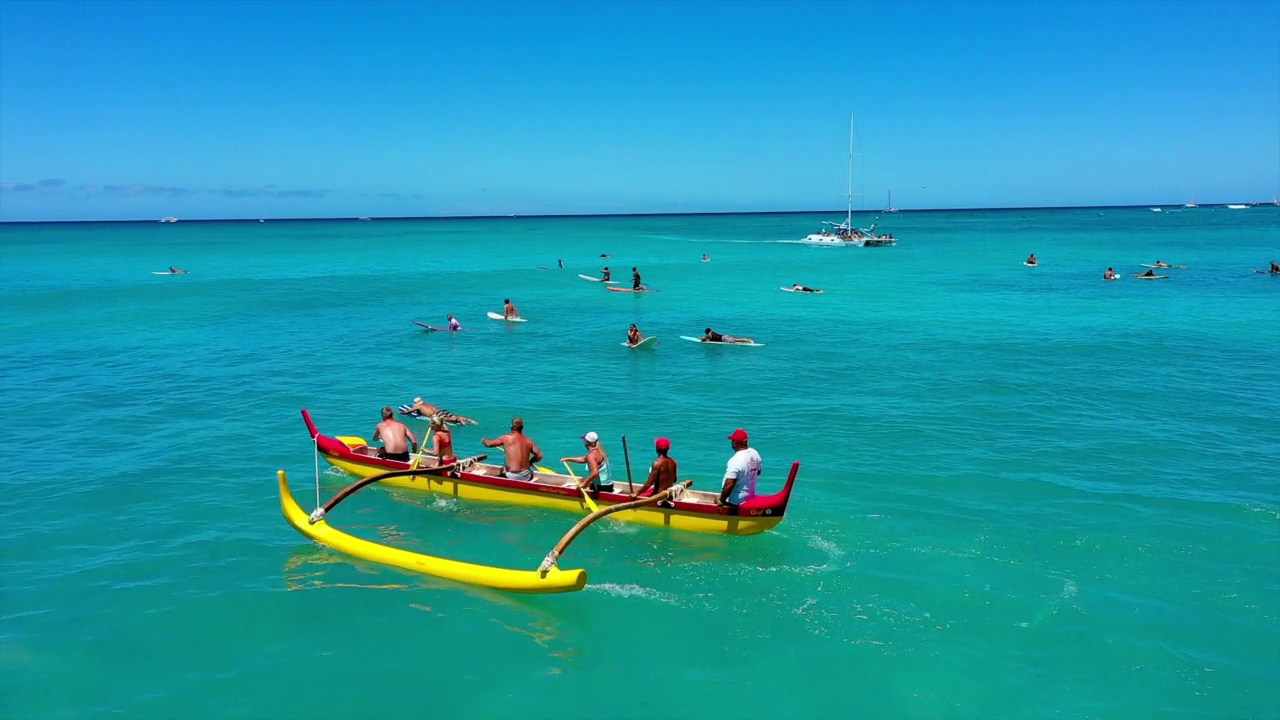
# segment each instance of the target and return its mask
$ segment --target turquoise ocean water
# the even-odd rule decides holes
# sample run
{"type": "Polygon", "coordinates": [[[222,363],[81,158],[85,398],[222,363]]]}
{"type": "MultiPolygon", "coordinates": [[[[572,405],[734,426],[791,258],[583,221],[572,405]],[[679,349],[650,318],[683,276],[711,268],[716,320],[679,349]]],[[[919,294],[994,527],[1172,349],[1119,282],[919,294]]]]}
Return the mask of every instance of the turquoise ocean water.
{"type": "MultiPolygon", "coordinates": [[[[1244,210],[1075,209],[905,213],[879,220],[902,244],[890,249],[816,248],[791,243],[839,214],[0,226],[4,481],[0,502],[0,717],[365,717],[1278,718],[1280,707],[1280,278],[1251,273],[1280,255],[1280,207],[1244,210]],[[793,459],[803,463],[786,521],[769,534],[732,539],[601,521],[576,541],[560,564],[590,571],[584,592],[547,596],[501,594],[352,560],[307,542],[281,519],[274,471],[285,468],[303,505],[314,505],[315,458],[298,409],[308,407],[326,433],[370,435],[380,410],[417,394],[482,421],[454,435],[463,453],[519,415],[550,458],[581,452],[580,434],[596,429],[617,461],[625,433],[637,475],[648,466],[654,436],[669,435],[683,476],[714,489],[730,451],[725,434],[742,425],[766,461],[760,491],[774,492],[793,459]],[[624,280],[634,264],[659,293],[635,297],[577,279],[607,264],[624,280]],[[767,343],[763,348],[706,347],[678,340],[707,326],[767,343]],[[1156,259],[1189,265],[1158,282],[1128,278],[1156,259]],[[662,340],[651,352],[621,348],[628,322],[662,340]],[[508,296],[530,321],[516,327],[484,318],[508,296]],[[450,311],[468,327],[462,334],[420,333],[411,319],[442,325],[450,311]],[[780,292],[793,281],[827,289],[822,296],[780,292]],[[187,276],[151,275],[172,265],[191,270],[187,276]],[[1102,283],[1108,264],[1127,277],[1102,283]]],[[[333,512],[334,525],[386,543],[466,560],[533,569],[576,516],[370,487],[333,512]]],[[[350,479],[322,464],[318,480],[326,498],[350,479]]]]}

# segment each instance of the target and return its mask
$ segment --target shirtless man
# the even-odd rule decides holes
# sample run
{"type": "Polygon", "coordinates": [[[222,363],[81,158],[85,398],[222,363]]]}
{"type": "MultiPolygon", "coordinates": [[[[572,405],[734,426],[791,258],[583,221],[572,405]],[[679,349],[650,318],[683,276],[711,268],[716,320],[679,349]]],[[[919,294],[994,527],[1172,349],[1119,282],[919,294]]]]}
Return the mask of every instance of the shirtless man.
{"type": "Polygon", "coordinates": [[[518,309],[516,307],[509,299],[504,299],[504,318],[510,318],[519,317],[518,309]]]}
{"type": "Polygon", "coordinates": [[[747,337],[740,337],[717,333],[709,327],[705,329],[705,334],[700,340],[704,342],[739,343],[754,343],[754,339],[747,337]]]}
{"type": "Polygon", "coordinates": [[[1154,265],[1159,268],[1169,268],[1170,266],[1169,264],[1161,260],[1156,260],[1154,265]]]}
{"type": "Polygon", "coordinates": [[[463,329],[459,321],[455,317],[452,313],[447,315],[448,324],[447,322],[447,329],[451,331],[455,331],[463,329]]]}
{"type": "Polygon", "coordinates": [[[434,434],[432,438],[430,452],[438,457],[439,465],[446,465],[457,461],[453,448],[451,430],[445,421],[438,417],[433,417],[430,424],[434,434]]]}
{"type": "Polygon", "coordinates": [[[1024,263],[1026,265],[1037,265],[1038,261],[1034,253],[1032,253],[1024,263]]]}
{"type": "Polygon", "coordinates": [[[638,344],[644,339],[636,324],[632,323],[629,327],[627,335],[627,344],[633,346],[638,344]]]}
{"type": "Polygon", "coordinates": [[[611,280],[611,272],[608,266],[604,266],[601,271],[602,273],[602,281],[607,282],[611,280]]]}
{"type": "Polygon", "coordinates": [[[644,287],[641,280],[641,276],[636,267],[632,267],[632,280],[633,290],[638,291],[644,287]]]}
{"type": "Polygon", "coordinates": [[[517,417],[511,421],[510,432],[495,439],[482,438],[480,442],[487,447],[504,447],[504,476],[511,479],[534,480],[532,465],[542,460],[544,456],[534,441],[523,433],[524,424],[522,419],[517,417]]]}
{"type": "Polygon", "coordinates": [[[1280,274],[1280,263],[1274,260],[1270,260],[1270,267],[1268,272],[1272,274],[1280,274]]]}
{"type": "Polygon", "coordinates": [[[477,421],[469,417],[459,415],[435,405],[424,401],[421,397],[415,397],[413,403],[408,410],[401,410],[402,414],[416,414],[426,418],[440,418],[446,422],[458,425],[464,424],[471,425],[477,425],[477,421]]]}
{"type": "Polygon", "coordinates": [[[793,290],[800,292],[814,293],[819,291],[817,289],[811,288],[801,284],[793,284],[793,290]]]}
{"type": "Polygon", "coordinates": [[[1145,272],[1133,275],[1133,277],[1154,277],[1155,273],[1153,269],[1149,269],[1145,271],[1145,272]]]}
{"type": "Polygon", "coordinates": [[[1116,275],[1112,267],[1108,267],[1104,273],[1103,278],[1105,280],[1111,280],[1116,279],[1116,275]]]}
{"type": "MultiPolygon", "coordinates": [[[[646,490],[652,487],[652,495],[668,489],[675,483],[677,476],[677,464],[675,460],[669,457],[670,443],[669,439],[665,437],[660,437],[655,440],[655,449],[658,456],[651,466],[648,478],[640,488],[630,496],[633,500],[645,494],[646,490]]],[[[658,506],[669,507],[673,505],[670,500],[659,501],[658,506]]]]}
{"type": "Polygon", "coordinates": [[[379,457],[406,462],[410,461],[410,452],[417,450],[417,442],[416,437],[407,425],[393,418],[393,410],[389,405],[381,410],[382,421],[376,425],[375,430],[372,437],[373,441],[381,441],[384,445],[379,451],[379,457]]]}

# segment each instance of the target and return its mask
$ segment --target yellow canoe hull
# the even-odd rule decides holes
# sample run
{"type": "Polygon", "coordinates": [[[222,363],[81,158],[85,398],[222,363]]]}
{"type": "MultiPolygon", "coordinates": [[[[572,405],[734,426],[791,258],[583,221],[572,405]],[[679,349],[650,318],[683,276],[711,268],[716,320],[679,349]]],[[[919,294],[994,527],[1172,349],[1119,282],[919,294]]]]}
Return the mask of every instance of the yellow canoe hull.
{"type": "MultiPolygon", "coordinates": [[[[283,516],[298,532],[316,542],[353,557],[459,582],[515,592],[542,593],[568,592],[583,589],[588,576],[584,569],[562,570],[554,567],[545,573],[535,570],[520,570],[488,566],[452,560],[386,546],[344,533],[332,527],[323,519],[311,524],[308,514],[293,497],[288,486],[285,471],[277,472],[283,516]]],[[[413,483],[424,484],[428,476],[388,479],[389,484],[413,487],[413,483]],[[413,481],[402,484],[398,480],[413,481]]]]}
{"type": "MultiPolygon", "coordinates": [[[[572,496],[554,495],[532,489],[525,490],[494,486],[468,481],[465,477],[457,478],[424,474],[384,479],[380,484],[434,493],[465,500],[498,502],[548,508],[583,514],[589,511],[581,495],[572,496]]],[[[620,512],[610,517],[620,520],[689,531],[738,535],[750,535],[764,532],[776,526],[783,518],[779,516],[742,516],[697,514],[659,507],[644,507],[620,512]]],[[[362,478],[385,472],[387,468],[322,453],[323,458],[333,466],[362,478]]],[[[598,505],[605,508],[613,503],[600,498],[598,505]]]]}

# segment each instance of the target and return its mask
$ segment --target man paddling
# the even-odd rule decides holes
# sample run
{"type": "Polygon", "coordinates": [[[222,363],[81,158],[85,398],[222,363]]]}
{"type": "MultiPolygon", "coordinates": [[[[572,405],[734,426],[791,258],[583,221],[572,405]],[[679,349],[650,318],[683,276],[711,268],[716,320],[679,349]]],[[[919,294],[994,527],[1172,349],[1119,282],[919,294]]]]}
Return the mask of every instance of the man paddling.
{"type": "Polygon", "coordinates": [[[793,290],[799,292],[815,293],[820,291],[817,289],[811,288],[801,284],[793,284],[793,290]]]}
{"type": "Polygon", "coordinates": [[[723,484],[717,503],[729,508],[731,514],[736,514],[738,506],[755,495],[756,482],[762,467],[762,459],[757,451],[749,447],[748,434],[743,428],[738,428],[727,437],[731,442],[735,454],[728,461],[723,484]]]}
{"type": "MultiPolygon", "coordinates": [[[[633,500],[645,495],[647,490],[652,487],[652,495],[668,490],[675,482],[677,477],[677,462],[669,456],[671,444],[669,439],[665,437],[660,437],[655,440],[655,450],[658,456],[651,466],[648,478],[642,486],[630,496],[633,500]]],[[[673,507],[674,503],[668,499],[657,503],[663,507],[673,507]]]]}
{"type": "Polygon", "coordinates": [[[636,267],[633,266],[632,271],[632,279],[633,291],[640,291],[644,287],[642,283],[641,276],[636,267]]]}
{"type": "Polygon", "coordinates": [[[754,343],[754,339],[747,337],[739,337],[718,333],[707,327],[704,332],[704,336],[699,339],[703,342],[734,343],[754,343]]]}
{"type": "Polygon", "coordinates": [[[386,459],[406,462],[410,461],[410,451],[416,451],[417,447],[416,437],[407,425],[393,418],[393,411],[390,406],[386,406],[381,410],[382,421],[376,425],[372,439],[383,443],[383,447],[379,449],[378,456],[386,459]]]}
{"type": "Polygon", "coordinates": [[[534,480],[532,465],[543,459],[543,454],[534,441],[523,433],[524,424],[522,419],[518,417],[511,421],[510,432],[495,439],[482,438],[480,442],[487,447],[504,447],[504,465],[503,470],[505,477],[512,479],[527,480],[534,480]]]}
{"type": "Polygon", "coordinates": [[[433,404],[426,402],[420,397],[415,397],[412,406],[402,406],[401,413],[420,416],[426,418],[438,418],[448,423],[459,425],[465,424],[470,425],[477,425],[477,421],[469,417],[459,415],[433,404]]]}

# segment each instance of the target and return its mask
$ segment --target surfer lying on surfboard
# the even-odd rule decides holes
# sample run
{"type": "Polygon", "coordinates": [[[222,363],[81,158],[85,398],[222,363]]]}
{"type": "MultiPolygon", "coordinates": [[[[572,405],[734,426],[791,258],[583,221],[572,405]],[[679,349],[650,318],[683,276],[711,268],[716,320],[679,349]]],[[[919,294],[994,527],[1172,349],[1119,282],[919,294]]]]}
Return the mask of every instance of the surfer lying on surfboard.
{"type": "Polygon", "coordinates": [[[170,274],[187,274],[189,270],[176,268],[170,265],[169,270],[170,274]]]}
{"type": "Polygon", "coordinates": [[[715,332],[711,327],[706,327],[704,336],[700,338],[702,342],[742,343],[752,343],[756,342],[752,338],[727,335],[715,332]]]}
{"type": "Polygon", "coordinates": [[[421,397],[415,397],[412,405],[402,405],[398,408],[400,413],[425,418],[433,418],[455,425],[478,425],[477,421],[471,418],[459,415],[424,401],[421,397]]]}
{"type": "Polygon", "coordinates": [[[804,285],[796,283],[798,284],[793,284],[792,289],[798,292],[803,292],[814,293],[821,292],[821,289],[817,289],[808,287],[804,285]]]}

